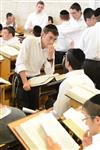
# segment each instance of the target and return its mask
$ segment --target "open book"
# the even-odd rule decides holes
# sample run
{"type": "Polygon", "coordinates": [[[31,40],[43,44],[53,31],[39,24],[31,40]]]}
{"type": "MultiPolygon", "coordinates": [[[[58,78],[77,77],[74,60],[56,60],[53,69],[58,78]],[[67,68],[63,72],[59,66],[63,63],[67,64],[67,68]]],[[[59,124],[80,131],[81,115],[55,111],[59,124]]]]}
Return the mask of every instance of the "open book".
{"type": "Polygon", "coordinates": [[[1,54],[0,56],[0,61],[3,61],[4,59],[4,58],[1,54]]]}
{"type": "Polygon", "coordinates": [[[57,73],[55,74],[43,75],[35,77],[32,78],[28,80],[32,88],[33,87],[47,84],[48,83],[54,79],[57,81],[59,81],[65,79],[65,74],[60,75],[57,73]]]}
{"type": "Polygon", "coordinates": [[[95,88],[89,87],[91,86],[84,85],[82,86],[77,86],[73,88],[66,93],[66,96],[70,97],[70,98],[75,100],[81,103],[82,104],[92,97],[97,94],[100,94],[100,90],[99,90],[95,88]]]}
{"type": "Polygon", "coordinates": [[[12,84],[8,81],[0,77],[0,84],[6,84],[10,85],[12,84]]]}
{"type": "Polygon", "coordinates": [[[47,150],[47,146],[46,139],[47,135],[51,137],[54,141],[55,142],[57,142],[60,146],[62,150],[66,149],[71,150],[78,150],[79,148],[79,146],[66,131],[62,126],[56,119],[53,115],[52,113],[40,113],[39,115],[32,117],[28,120],[26,120],[21,123],[17,123],[18,121],[14,123],[17,124],[14,128],[14,125],[12,126],[13,123],[9,124],[9,126],[11,129],[19,139],[23,144],[27,150],[33,150],[35,149],[42,150],[40,149],[47,150]]]}
{"type": "Polygon", "coordinates": [[[15,57],[19,54],[19,51],[16,49],[12,47],[8,46],[0,46],[0,54],[1,54],[6,57],[8,58],[15,57]]]}
{"type": "Polygon", "coordinates": [[[73,131],[77,134],[75,135],[79,134],[79,138],[82,139],[83,139],[83,135],[85,132],[86,131],[89,129],[87,125],[86,126],[85,121],[83,121],[85,117],[83,113],[81,111],[77,110],[75,110],[75,109],[71,107],[72,108],[70,108],[65,112],[63,113],[65,114],[63,114],[66,120],[64,122],[72,131],[75,130],[73,131]]]}

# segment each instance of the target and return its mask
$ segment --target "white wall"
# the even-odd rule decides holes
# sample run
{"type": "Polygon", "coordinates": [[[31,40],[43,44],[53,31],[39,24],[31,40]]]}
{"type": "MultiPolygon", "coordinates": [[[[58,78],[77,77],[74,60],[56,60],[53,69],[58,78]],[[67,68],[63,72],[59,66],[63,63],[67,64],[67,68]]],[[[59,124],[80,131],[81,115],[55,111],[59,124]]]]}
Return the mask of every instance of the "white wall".
{"type": "MultiPolygon", "coordinates": [[[[25,22],[27,17],[30,13],[34,11],[36,3],[39,0],[0,0],[0,22],[4,22],[6,13],[8,12],[12,12],[15,16],[17,21],[17,24],[22,25],[24,25],[25,22]]],[[[87,7],[95,7],[96,4],[98,8],[98,3],[99,2],[100,5],[100,1],[98,0],[98,1],[95,5],[95,3],[94,0],[90,1],[92,0],[76,0],[78,1],[74,0],[44,0],[45,4],[45,10],[47,14],[53,16],[56,23],[59,18],[59,14],[60,10],[65,9],[69,10],[70,5],[74,2],[80,2],[78,3],[82,6],[82,10],[83,9],[87,7]]]]}

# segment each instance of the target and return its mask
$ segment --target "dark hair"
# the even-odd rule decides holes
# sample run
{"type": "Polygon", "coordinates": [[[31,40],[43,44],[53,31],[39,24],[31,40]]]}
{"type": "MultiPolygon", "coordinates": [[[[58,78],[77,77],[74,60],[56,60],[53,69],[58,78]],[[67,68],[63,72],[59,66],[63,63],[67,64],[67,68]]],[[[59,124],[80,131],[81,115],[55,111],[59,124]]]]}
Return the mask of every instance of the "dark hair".
{"type": "Polygon", "coordinates": [[[95,12],[94,12],[96,17],[100,16],[100,7],[96,9],[95,12]]]}
{"type": "Polygon", "coordinates": [[[66,55],[66,58],[69,63],[74,70],[81,69],[84,61],[85,59],[85,54],[84,53],[81,49],[75,48],[71,49],[69,49],[66,55]]]}
{"type": "Polygon", "coordinates": [[[83,104],[83,109],[84,107],[86,111],[91,117],[93,119],[97,116],[99,116],[100,118],[100,94],[98,94],[94,96],[87,101],[83,104]]]}
{"type": "Polygon", "coordinates": [[[70,9],[74,9],[78,11],[81,11],[81,6],[77,3],[73,3],[70,8],[70,9]]]}
{"type": "Polygon", "coordinates": [[[60,13],[60,18],[64,20],[69,20],[69,12],[66,10],[62,10],[60,13]]]}
{"type": "Polygon", "coordinates": [[[52,23],[54,23],[53,18],[52,16],[48,16],[48,22],[50,19],[52,23]]]}
{"type": "Polygon", "coordinates": [[[87,18],[91,18],[94,14],[94,10],[91,8],[86,8],[83,13],[84,18],[85,22],[87,18]]]}
{"type": "Polygon", "coordinates": [[[39,37],[41,36],[42,28],[40,26],[36,25],[35,27],[34,25],[33,32],[34,36],[39,37]]]}
{"type": "Polygon", "coordinates": [[[13,14],[9,12],[9,13],[6,14],[6,18],[13,16],[13,14]]]}
{"type": "Polygon", "coordinates": [[[9,27],[5,27],[2,29],[6,30],[4,29],[8,30],[8,32],[12,34],[13,38],[15,35],[15,31],[14,27],[10,26],[9,27]]]}
{"type": "Polygon", "coordinates": [[[43,5],[44,5],[44,2],[42,1],[38,1],[37,4],[38,6],[38,4],[43,5]]]}
{"type": "Polygon", "coordinates": [[[48,24],[50,25],[46,25],[43,30],[44,33],[52,32],[55,36],[58,36],[59,35],[58,30],[56,26],[52,24],[48,24]]]}
{"type": "Polygon", "coordinates": [[[0,32],[3,28],[3,27],[1,23],[0,24],[0,32]]]}

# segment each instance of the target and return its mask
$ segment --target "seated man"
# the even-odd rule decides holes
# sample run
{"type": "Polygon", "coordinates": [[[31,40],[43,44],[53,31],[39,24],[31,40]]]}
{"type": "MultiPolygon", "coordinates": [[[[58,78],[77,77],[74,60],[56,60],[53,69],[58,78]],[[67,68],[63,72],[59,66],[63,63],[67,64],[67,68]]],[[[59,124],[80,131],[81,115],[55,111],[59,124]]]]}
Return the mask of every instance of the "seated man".
{"type": "Polygon", "coordinates": [[[19,119],[25,117],[25,114],[20,110],[16,108],[12,107],[2,106],[0,103],[0,144],[6,144],[14,141],[17,139],[15,137],[7,126],[9,123],[19,119]]]}
{"type": "Polygon", "coordinates": [[[100,94],[99,94],[97,95],[96,95],[89,100],[84,103],[83,108],[84,109],[86,118],[83,120],[87,120],[86,121],[87,126],[88,124],[89,130],[84,134],[83,143],[84,150],[91,150],[98,149],[98,147],[100,143],[100,94]]]}
{"type": "Polygon", "coordinates": [[[62,115],[69,107],[69,101],[70,99],[64,95],[67,93],[68,89],[69,90],[75,86],[82,85],[84,84],[89,86],[94,87],[94,83],[92,81],[84,72],[81,68],[82,68],[83,63],[85,59],[85,55],[81,49],[70,49],[66,55],[65,65],[69,72],[66,75],[66,79],[62,82],[60,86],[58,95],[57,99],[54,104],[53,108],[54,110],[53,109],[54,115],[56,115],[58,117],[62,115]]]}
{"type": "Polygon", "coordinates": [[[19,44],[20,45],[19,39],[16,37],[15,36],[15,29],[13,27],[9,26],[10,27],[5,27],[3,28],[1,33],[2,37],[0,39],[0,45],[4,46],[6,45],[13,46],[11,47],[18,45],[19,44]]]}
{"type": "MultiPolygon", "coordinates": [[[[99,149],[98,147],[100,144],[100,94],[94,96],[84,103],[83,108],[86,118],[84,118],[86,121],[87,126],[88,124],[89,129],[84,135],[83,142],[83,146],[84,150],[95,150],[99,149]]],[[[48,150],[61,150],[60,145],[59,147],[58,143],[55,143],[49,136],[47,139],[48,150]]]]}
{"type": "Polygon", "coordinates": [[[63,59],[63,57],[69,48],[75,47],[74,46],[74,42],[68,33],[68,32],[70,28],[69,19],[70,19],[69,14],[70,13],[66,10],[61,10],[60,13],[60,22],[62,22],[58,25],[57,26],[59,34],[58,38],[56,42],[56,46],[55,50],[56,48],[55,55],[55,64],[61,64],[63,59]]]}
{"type": "Polygon", "coordinates": [[[42,28],[40,26],[36,25],[33,27],[33,35],[36,37],[40,37],[41,36],[42,28]]]}

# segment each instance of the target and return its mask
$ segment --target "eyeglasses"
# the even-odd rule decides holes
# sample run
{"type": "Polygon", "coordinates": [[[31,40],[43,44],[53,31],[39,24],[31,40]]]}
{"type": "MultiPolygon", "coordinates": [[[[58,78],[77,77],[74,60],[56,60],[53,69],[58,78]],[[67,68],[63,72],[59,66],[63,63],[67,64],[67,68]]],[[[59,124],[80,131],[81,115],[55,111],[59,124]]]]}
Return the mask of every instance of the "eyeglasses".
{"type": "Polygon", "coordinates": [[[90,118],[93,119],[97,116],[89,116],[84,118],[83,117],[82,121],[85,121],[90,118]]]}

